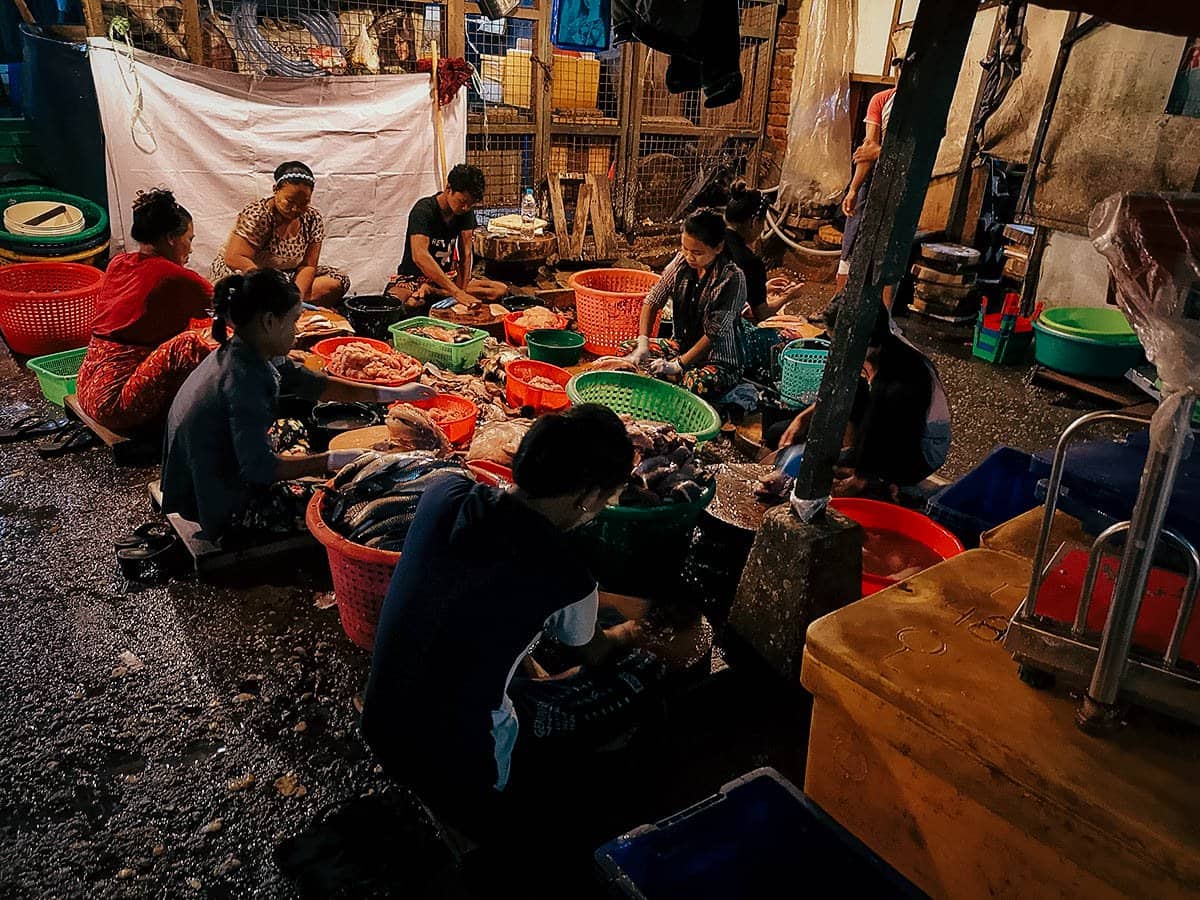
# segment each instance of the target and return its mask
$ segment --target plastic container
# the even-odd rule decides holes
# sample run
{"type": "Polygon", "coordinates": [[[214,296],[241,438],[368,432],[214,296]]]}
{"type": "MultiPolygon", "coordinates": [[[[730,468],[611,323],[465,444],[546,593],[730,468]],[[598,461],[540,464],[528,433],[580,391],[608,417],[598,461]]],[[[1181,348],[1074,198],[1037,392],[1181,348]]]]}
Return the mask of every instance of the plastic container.
{"type": "Polygon", "coordinates": [[[484,350],[484,342],[488,336],[488,332],[478,329],[471,329],[472,337],[469,341],[457,344],[440,341],[410,333],[405,329],[426,325],[442,327],[455,327],[444,321],[421,315],[398,322],[389,327],[394,346],[399,350],[412,356],[423,362],[428,362],[457,373],[465,372],[475,366],[484,350]]]}
{"type": "Polygon", "coordinates": [[[436,423],[451,443],[459,447],[469,446],[476,429],[479,410],[477,405],[469,399],[451,394],[440,393],[428,400],[407,402],[407,404],[423,410],[437,409],[453,413],[456,417],[440,423],[436,423]]]}
{"type": "Polygon", "coordinates": [[[75,263],[51,262],[35,262],[0,267],[0,329],[13,352],[31,356],[50,354],[86,345],[89,340],[103,273],[92,267],[75,263]]]}
{"type": "Polygon", "coordinates": [[[592,269],[578,272],[571,276],[567,285],[575,291],[577,326],[586,339],[585,347],[588,352],[598,355],[616,355],[620,353],[620,343],[638,338],[641,309],[646,295],[659,279],[654,273],[627,269],[592,269]]]}
{"type": "Polygon", "coordinates": [[[570,373],[556,366],[534,360],[515,360],[506,365],[506,401],[511,408],[518,409],[525,406],[532,406],[538,414],[547,411],[563,409],[572,404],[565,387],[571,379],[570,373]],[[527,380],[534,377],[545,377],[564,387],[562,391],[552,391],[540,389],[530,385],[527,380]]]}
{"type": "Polygon", "coordinates": [[[1113,307],[1058,307],[1043,311],[1038,318],[1044,329],[1089,340],[1120,345],[1139,344],[1139,339],[1120,309],[1113,307]]]}
{"type": "MultiPolygon", "coordinates": [[[[503,319],[503,326],[505,337],[508,343],[514,346],[526,346],[526,334],[529,329],[516,323],[525,313],[524,309],[508,313],[503,319]]],[[[556,323],[552,328],[545,330],[565,329],[569,323],[568,318],[555,313],[556,323]]]]}
{"type": "Polygon", "coordinates": [[[467,468],[475,475],[476,479],[482,483],[495,487],[500,487],[513,483],[513,472],[510,468],[489,460],[477,460],[467,463],[467,468]]]}
{"type": "Polygon", "coordinates": [[[375,549],[352,543],[331,529],[324,521],[322,511],[326,496],[325,490],[317,490],[306,508],[306,524],[311,534],[324,546],[328,557],[339,614],[344,631],[353,642],[367,651],[372,650],[380,612],[400,553],[375,549]]]}
{"type": "Polygon", "coordinates": [[[377,408],[366,403],[334,401],[315,404],[307,416],[309,436],[309,445],[312,452],[318,453],[327,451],[331,439],[347,432],[380,424],[382,418],[377,408]]]}
{"type": "MultiPolygon", "coordinates": [[[[964,551],[963,543],[950,531],[926,516],[909,509],[880,501],[862,498],[836,497],[829,501],[829,506],[859,524],[866,532],[891,532],[922,544],[943,560],[947,559],[964,551]]],[[[896,579],[864,571],[862,575],[863,596],[867,596],[897,583],[896,579]]]]}
{"type": "Polygon", "coordinates": [[[819,339],[801,339],[788,344],[780,354],[780,392],[785,403],[796,407],[809,405],[814,402],[817,396],[829,354],[830,342],[819,339]]]}
{"type": "Polygon", "coordinates": [[[699,517],[716,494],[715,482],[694,503],[670,503],[652,507],[606,506],[593,521],[576,530],[575,537],[591,571],[605,589],[638,595],[653,594],[678,581],[681,568],[699,517]]]}
{"type": "Polygon", "coordinates": [[[558,366],[577,366],[582,356],[585,341],[582,335],[572,331],[553,329],[538,329],[526,333],[525,338],[530,358],[558,366]]]}
{"type": "Polygon", "coordinates": [[[84,229],[85,223],[82,211],[72,204],[50,200],[41,199],[26,201],[9,206],[4,210],[3,219],[5,229],[11,233],[36,237],[44,237],[76,235],[84,229]],[[36,225],[27,224],[30,220],[54,212],[52,217],[36,225]]]}
{"type": "Polygon", "coordinates": [[[601,403],[619,414],[627,414],[637,419],[670,423],[680,434],[693,434],[698,442],[715,439],[720,432],[721,418],[714,408],[702,399],[682,388],[651,378],[631,373],[599,371],[583,373],[572,378],[567,385],[567,392],[572,404],[601,403]]]}
{"type": "Polygon", "coordinates": [[[385,341],[357,336],[344,336],[323,339],[312,346],[311,352],[328,362],[338,348],[347,344],[357,343],[366,344],[381,352],[389,354],[394,353],[394,347],[385,341]]]}
{"type": "MultiPolygon", "coordinates": [[[[1033,339],[1033,319],[1019,316],[1019,295],[1010,291],[1003,299],[1000,311],[989,313],[987,299],[982,303],[975,325],[972,349],[973,356],[995,364],[1022,362],[1033,339]]],[[[1034,317],[1041,312],[1039,307],[1034,317]]]]}
{"type": "Polygon", "coordinates": [[[29,252],[16,251],[0,246],[0,265],[9,265],[27,263],[56,262],[75,263],[100,269],[104,268],[110,247],[109,238],[104,237],[96,244],[89,243],[80,246],[68,245],[54,248],[34,249],[29,252]]]}
{"type": "Polygon", "coordinates": [[[1044,315],[1034,322],[1035,337],[1035,358],[1038,363],[1056,371],[1071,375],[1100,378],[1119,378],[1129,369],[1140,365],[1143,360],[1143,351],[1140,343],[1115,343],[1109,340],[1094,340],[1074,334],[1062,333],[1043,324],[1044,315]]]}
{"type": "Polygon", "coordinates": [[[379,340],[387,341],[390,335],[388,330],[389,326],[404,319],[407,314],[403,302],[384,295],[360,295],[344,298],[343,303],[348,321],[356,334],[379,340]]]}
{"type": "Polygon", "coordinates": [[[868,898],[924,896],[772,768],[760,768],[724,785],[717,794],[654,824],[639,827],[597,849],[594,858],[613,895],[638,900],[731,900],[738,897],[770,900],[825,893],[824,888],[835,885],[839,895],[868,898]]]}
{"type": "Polygon", "coordinates": [[[50,402],[60,407],[64,406],[65,397],[75,392],[77,377],[87,350],[86,346],[30,359],[27,363],[27,367],[36,374],[43,395],[50,402]]]}
{"type": "Polygon", "coordinates": [[[0,207],[5,209],[20,203],[35,201],[69,204],[79,209],[84,216],[84,228],[76,234],[53,236],[16,234],[8,231],[0,232],[0,248],[31,254],[46,247],[61,247],[87,243],[100,239],[108,240],[109,232],[109,218],[107,212],[99,205],[85,198],[54,190],[29,188],[0,193],[0,207]]]}
{"type": "Polygon", "coordinates": [[[966,548],[978,547],[981,534],[1038,506],[1037,489],[1038,476],[1030,470],[1034,460],[1031,455],[1007,446],[998,446],[974,468],[955,482],[939,490],[929,501],[928,514],[932,520],[944,526],[956,535],[966,548]]]}

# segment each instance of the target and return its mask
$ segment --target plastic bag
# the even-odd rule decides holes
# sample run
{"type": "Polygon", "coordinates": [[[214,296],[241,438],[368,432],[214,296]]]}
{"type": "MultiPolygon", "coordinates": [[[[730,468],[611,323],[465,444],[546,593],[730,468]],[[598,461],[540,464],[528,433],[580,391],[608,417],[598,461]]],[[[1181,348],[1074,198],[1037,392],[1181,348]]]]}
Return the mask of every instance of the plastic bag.
{"type": "Polygon", "coordinates": [[[796,67],[793,78],[787,148],[781,171],[781,199],[786,206],[833,204],[840,200],[849,180],[852,131],[849,116],[849,76],[854,38],[854,4],[828,0],[815,0],[809,7],[809,19],[796,53],[796,67]]]}
{"type": "Polygon", "coordinates": [[[585,52],[605,52],[610,46],[611,17],[609,0],[554,0],[552,7],[551,42],[555,48],[585,52]]]}
{"type": "Polygon", "coordinates": [[[1117,302],[1137,333],[1162,382],[1163,400],[1151,424],[1151,439],[1157,449],[1166,448],[1172,437],[1172,425],[1183,399],[1200,391],[1200,194],[1126,193],[1111,196],[1094,207],[1088,225],[1094,247],[1106,257],[1117,288],[1117,302]]]}

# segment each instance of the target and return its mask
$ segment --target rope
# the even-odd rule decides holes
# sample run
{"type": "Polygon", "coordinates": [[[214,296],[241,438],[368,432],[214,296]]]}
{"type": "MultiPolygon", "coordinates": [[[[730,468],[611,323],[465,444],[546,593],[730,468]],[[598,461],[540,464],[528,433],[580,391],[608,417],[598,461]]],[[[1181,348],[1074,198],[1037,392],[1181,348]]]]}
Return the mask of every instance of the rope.
{"type": "Polygon", "coordinates": [[[157,142],[151,127],[144,117],[144,98],[138,74],[134,48],[130,38],[131,23],[128,18],[121,16],[114,16],[109,28],[108,37],[113,46],[117,62],[117,68],[126,92],[131,96],[130,117],[130,128],[131,138],[135,146],[146,153],[154,153],[157,149],[157,142]],[[148,145],[143,146],[142,140],[148,140],[148,145]]]}

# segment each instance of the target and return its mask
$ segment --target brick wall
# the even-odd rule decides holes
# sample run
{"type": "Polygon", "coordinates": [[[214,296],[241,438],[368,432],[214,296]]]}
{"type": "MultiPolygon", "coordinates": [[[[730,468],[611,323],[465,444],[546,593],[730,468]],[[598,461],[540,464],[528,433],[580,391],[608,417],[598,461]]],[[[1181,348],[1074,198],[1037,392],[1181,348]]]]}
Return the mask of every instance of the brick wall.
{"type": "Polygon", "coordinates": [[[777,27],[775,57],[768,99],[768,115],[760,183],[764,185],[772,185],[776,183],[786,148],[788,119],[790,113],[791,91],[803,0],[786,0],[786,9],[777,27]]]}

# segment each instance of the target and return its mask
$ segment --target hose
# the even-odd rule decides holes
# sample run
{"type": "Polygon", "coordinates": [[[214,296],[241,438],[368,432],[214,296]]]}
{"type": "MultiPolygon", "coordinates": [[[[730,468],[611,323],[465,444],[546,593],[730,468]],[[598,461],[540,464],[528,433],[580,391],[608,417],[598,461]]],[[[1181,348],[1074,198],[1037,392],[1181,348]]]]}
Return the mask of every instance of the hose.
{"type": "Polygon", "coordinates": [[[783,233],[780,229],[778,221],[773,217],[772,210],[768,209],[765,214],[766,221],[769,229],[790,248],[801,254],[821,258],[827,258],[840,257],[842,252],[840,249],[834,250],[819,250],[805,247],[783,233]]]}
{"type": "MultiPolygon", "coordinates": [[[[235,42],[244,54],[259,61],[267,74],[291,77],[315,77],[329,74],[327,71],[309,60],[294,60],[287,57],[274,48],[263,36],[258,28],[258,0],[242,0],[231,15],[235,42]]],[[[331,46],[342,51],[340,29],[329,14],[319,14],[299,13],[298,18],[302,25],[311,33],[318,44],[331,46]]]]}

